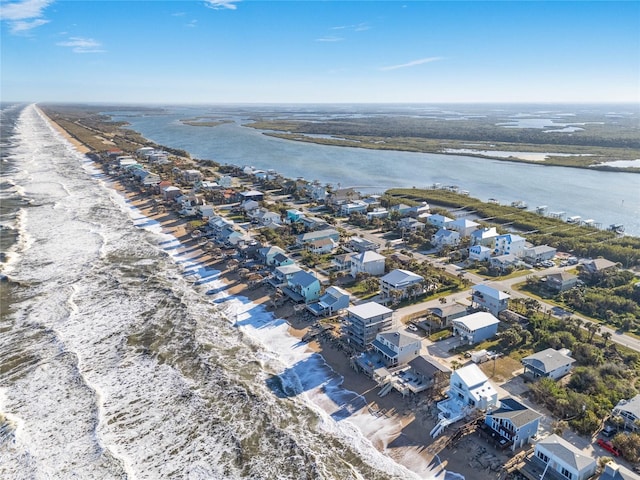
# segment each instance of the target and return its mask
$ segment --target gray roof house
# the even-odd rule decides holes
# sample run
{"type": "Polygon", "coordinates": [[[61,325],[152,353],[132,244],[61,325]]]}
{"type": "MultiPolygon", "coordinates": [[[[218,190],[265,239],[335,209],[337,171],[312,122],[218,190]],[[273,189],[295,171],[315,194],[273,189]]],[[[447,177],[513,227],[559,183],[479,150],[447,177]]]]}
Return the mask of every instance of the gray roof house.
{"type": "Polygon", "coordinates": [[[453,230],[448,230],[447,228],[441,227],[436,233],[432,235],[431,240],[431,244],[436,247],[451,246],[457,246],[460,242],[460,235],[457,231],[453,230]]]}
{"type": "Polygon", "coordinates": [[[528,376],[534,379],[545,377],[551,378],[556,380],[568,374],[570,371],[575,360],[569,356],[567,350],[563,350],[559,351],[549,347],[548,349],[535,353],[521,359],[524,366],[524,375],[528,376]]]}
{"type": "Polygon", "coordinates": [[[268,281],[272,286],[277,287],[283,287],[287,285],[289,278],[296,273],[302,270],[302,268],[294,263],[288,265],[284,265],[274,268],[273,275],[268,281]]]}
{"type": "Polygon", "coordinates": [[[578,277],[575,275],[565,272],[556,273],[550,274],[546,276],[546,285],[548,289],[560,292],[568,290],[576,286],[577,285],[578,277]]]}
{"type": "Polygon", "coordinates": [[[389,298],[393,297],[395,291],[400,292],[399,299],[409,297],[411,293],[419,293],[423,293],[424,289],[422,285],[424,281],[423,277],[410,271],[400,269],[396,269],[380,278],[380,287],[382,298],[389,298]],[[412,288],[416,291],[412,292],[412,288]]]}
{"type": "Polygon", "coordinates": [[[582,266],[582,270],[584,274],[594,277],[602,275],[617,268],[617,264],[609,260],[602,258],[598,258],[584,263],[582,266]]]}
{"type": "Polygon", "coordinates": [[[427,223],[439,227],[443,227],[447,225],[448,223],[453,221],[453,219],[442,215],[440,214],[433,214],[427,218],[427,223]]]}
{"type": "Polygon", "coordinates": [[[470,345],[478,343],[495,336],[497,332],[499,321],[495,316],[488,312],[478,312],[452,320],[453,332],[455,336],[460,336],[460,343],[466,343],[470,345]]]}
{"type": "Polygon", "coordinates": [[[636,425],[636,421],[640,420],[640,394],[628,400],[620,400],[614,408],[612,412],[612,416],[619,416],[623,418],[625,422],[625,428],[632,430],[638,430],[638,426],[636,425]]]}
{"type": "Polygon", "coordinates": [[[499,235],[495,227],[487,228],[479,229],[474,231],[470,234],[471,240],[471,245],[482,245],[486,247],[493,247],[494,239],[496,237],[499,235]]]}
{"type": "Polygon", "coordinates": [[[283,292],[295,302],[303,302],[307,303],[315,301],[319,298],[321,288],[319,280],[312,273],[302,270],[295,273],[289,278],[287,287],[283,288],[283,292]]]}
{"type": "Polygon", "coordinates": [[[504,448],[509,447],[513,451],[529,443],[530,439],[537,434],[539,426],[539,422],[542,417],[540,413],[534,411],[517,401],[511,398],[503,398],[500,402],[498,409],[487,413],[485,419],[485,423],[491,431],[490,433],[499,447],[504,448]]]}
{"type": "Polygon", "coordinates": [[[480,284],[472,287],[472,304],[491,312],[494,316],[498,316],[501,311],[508,309],[508,300],[510,299],[510,295],[502,291],[484,284],[480,284]]]}
{"type": "Polygon", "coordinates": [[[530,263],[534,264],[543,261],[547,260],[551,260],[555,257],[557,252],[556,248],[546,245],[541,245],[529,248],[525,248],[524,253],[524,260],[530,263]]]}
{"type": "Polygon", "coordinates": [[[322,239],[329,238],[338,243],[340,239],[340,235],[338,231],[334,229],[325,229],[323,230],[313,231],[301,235],[297,237],[297,242],[300,246],[314,241],[322,239]]]}
{"type": "Polygon", "coordinates": [[[269,246],[261,248],[258,252],[258,257],[264,264],[269,266],[274,265],[274,257],[278,254],[285,254],[284,250],[279,247],[275,246],[269,246]]]}
{"type": "Polygon", "coordinates": [[[324,315],[327,316],[335,314],[340,310],[348,308],[350,303],[350,293],[338,287],[334,286],[331,286],[326,289],[324,294],[320,298],[318,302],[310,303],[306,307],[313,315],[318,316],[324,315]]]}
{"type": "Polygon", "coordinates": [[[432,315],[436,317],[441,325],[442,326],[450,326],[452,320],[462,317],[467,316],[467,306],[457,303],[452,303],[436,307],[432,307],[428,309],[432,315]]]}
{"type": "Polygon", "coordinates": [[[372,343],[373,348],[381,355],[387,367],[393,367],[406,364],[418,356],[421,348],[421,343],[420,339],[415,337],[406,335],[399,332],[385,332],[378,333],[375,339],[372,343]]]}
{"type": "Polygon", "coordinates": [[[640,480],[640,476],[621,465],[619,465],[612,461],[611,461],[604,465],[604,470],[603,470],[598,480],[640,480]]]}
{"type": "Polygon", "coordinates": [[[555,434],[553,434],[541,440],[536,444],[533,457],[531,459],[531,464],[543,470],[551,470],[552,472],[560,475],[552,478],[564,478],[574,480],[587,480],[595,474],[597,466],[596,460],[584,454],[571,444],[555,434]]]}

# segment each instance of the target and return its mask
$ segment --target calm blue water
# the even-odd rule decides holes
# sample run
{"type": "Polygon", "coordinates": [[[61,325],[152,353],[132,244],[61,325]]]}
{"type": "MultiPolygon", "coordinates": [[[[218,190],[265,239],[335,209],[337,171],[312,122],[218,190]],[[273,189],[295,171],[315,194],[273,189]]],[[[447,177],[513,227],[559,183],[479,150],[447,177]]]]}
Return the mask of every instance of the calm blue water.
{"type": "MultiPolygon", "coordinates": [[[[567,216],[580,216],[584,219],[593,219],[606,227],[613,223],[625,224],[627,234],[640,235],[640,175],[636,174],[522,164],[463,156],[368,150],[364,149],[326,146],[290,141],[269,137],[254,129],[241,126],[248,121],[250,112],[224,107],[217,109],[210,107],[177,108],[172,106],[162,114],[133,114],[115,118],[130,122],[132,128],[157,143],[186,150],[195,158],[215,160],[224,163],[275,170],[288,177],[301,177],[344,187],[354,186],[367,193],[379,193],[394,187],[425,187],[434,183],[456,185],[482,200],[496,197],[502,204],[522,199],[532,208],[546,204],[550,211],[565,211],[567,216]],[[236,121],[216,127],[196,127],[184,125],[178,120],[200,115],[211,115],[236,121]]],[[[299,114],[309,116],[308,110],[301,107],[299,114]]]]}

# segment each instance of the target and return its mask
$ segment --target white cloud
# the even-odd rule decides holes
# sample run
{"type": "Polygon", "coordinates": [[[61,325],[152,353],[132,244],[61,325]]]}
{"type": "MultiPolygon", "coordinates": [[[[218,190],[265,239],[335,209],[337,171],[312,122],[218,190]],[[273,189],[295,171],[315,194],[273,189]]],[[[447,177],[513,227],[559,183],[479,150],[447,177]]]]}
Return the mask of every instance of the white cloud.
{"type": "Polygon", "coordinates": [[[11,22],[11,26],[10,30],[12,34],[17,34],[30,31],[32,29],[40,26],[50,22],[48,20],[40,19],[36,19],[29,21],[20,20],[11,22]]]}
{"type": "Polygon", "coordinates": [[[42,18],[44,9],[54,2],[51,0],[23,0],[14,2],[3,2],[0,5],[0,19],[8,23],[11,34],[22,34],[28,32],[32,29],[50,22],[42,18]]]}
{"type": "Polygon", "coordinates": [[[102,53],[106,51],[101,48],[102,47],[101,43],[89,38],[75,37],[70,37],[69,40],[57,43],[58,46],[68,47],[71,48],[74,53],[102,53]]]}
{"type": "Polygon", "coordinates": [[[444,59],[441,57],[429,57],[426,58],[415,60],[407,63],[389,66],[381,67],[380,70],[386,71],[412,67],[444,59]]]}
{"type": "Polygon", "coordinates": [[[238,8],[236,4],[242,0],[206,0],[205,5],[209,8],[217,10],[225,9],[229,9],[234,10],[238,8]]]}
{"type": "Polygon", "coordinates": [[[186,27],[195,28],[197,25],[197,20],[193,19],[195,20],[191,20],[189,23],[185,24],[186,27]]]}
{"type": "Polygon", "coordinates": [[[54,1],[52,0],[25,0],[11,3],[3,2],[0,6],[0,16],[5,20],[21,20],[38,17],[42,16],[43,10],[54,1]]]}
{"type": "Polygon", "coordinates": [[[316,41],[319,42],[336,42],[343,41],[344,39],[340,37],[332,36],[327,36],[329,37],[325,37],[317,38],[316,41]]]}

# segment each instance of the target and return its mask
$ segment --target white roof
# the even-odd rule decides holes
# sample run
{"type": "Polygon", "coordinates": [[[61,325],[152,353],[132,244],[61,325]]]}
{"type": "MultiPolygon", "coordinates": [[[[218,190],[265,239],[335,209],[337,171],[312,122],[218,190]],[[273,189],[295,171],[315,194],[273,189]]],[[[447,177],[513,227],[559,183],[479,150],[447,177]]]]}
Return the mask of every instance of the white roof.
{"type": "Polygon", "coordinates": [[[243,196],[254,196],[263,195],[263,193],[259,191],[255,190],[249,190],[251,191],[241,192],[242,197],[243,196]]]}
{"type": "Polygon", "coordinates": [[[457,375],[469,389],[473,388],[488,382],[488,378],[480,369],[475,363],[471,363],[454,371],[457,375]]]}
{"type": "Polygon", "coordinates": [[[394,285],[405,284],[411,282],[421,281],[424,279],[421,276],[409,271],[400,269],[395,269],[387,274],[381,278],[381,281],[394,285]]]}
{"type": "Polygon", "coordinates": [[[285,265],[277,267],[276,268],[277,271],[284,275],[287,275],[295,273],[302,270],[302,268],[296,264],[295,263],[293,264],[285,265]]]}
{"type": "Polygon", "coordinates": [[[471,331],[475,331],[482,328],[494,325],[499,323],[499,320],[489,312],[477,312],[451,321],[455,324],[461,324],[466,328],[471,331]]]}
{"type": "Polygon", "coordinates": [[[511,298],[509,294],[487,285],[480,284],[473,287],[472,290],[473,292],[477,292],[487,296],[501,300],[507,299],[511,298]]]}
{"type": "Polygon", "coordinates": [[[441,228],[436,232],[435,236],[438,237],[442,237],[459,236],[459,234],[457,231],[446,229],[448,228],[441,228]]]}
{"type": "Polygon", "coordinates": [[[382,255],[374,251],[364,251],[354,256],[353,259],[363,263],[387,259],[382,255]]]}
{"type": "Polygon", "coordinates": [[[451,226],[467,228],[479,226],[479,224],[473,221],[469,220],[465,218],[460,218],[450,223],[451,226]]]}
{"type": "Polygon", "coordinates": [[[347,308],[348,312],[359,317],[364,319],[386,314],[394,312],[392,310],[386,307],[375,302],[371,301],[366,303],[351,307],[347,308]]]}
{"type": "Polygon", "coordinates": [[[454,220],[446,216],[439,214],[433,214],[430,218],[431,220],[435,220],[437,221],[441,220],[445,222],[450,222],[454,220]]]}
{"type": "Polygon", "coordinates": [[[498,234],[494,226],[490,228],[486,228],[477,230],[471,233],[471,235],[475,238],[479,238],[483,239],[498,236],[498,234]]]}

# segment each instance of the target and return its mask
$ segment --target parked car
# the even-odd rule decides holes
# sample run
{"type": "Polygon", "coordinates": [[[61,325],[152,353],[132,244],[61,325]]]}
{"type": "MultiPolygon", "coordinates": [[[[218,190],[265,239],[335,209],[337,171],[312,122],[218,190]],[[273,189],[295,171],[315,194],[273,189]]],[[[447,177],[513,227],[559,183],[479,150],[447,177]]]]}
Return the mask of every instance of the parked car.
{"type": "Polygon", "coordinates": [[[614,435],[617,431],[617,430],[614,426],[606,424],[603,428],[601,432],[602,436],[610,437],[614,435]]]}
{"type": "Polygon", "coordinates": [[[620,452],[616,449],[610,441],[606,440],[600,438],[600,439],[597,440],[597,444],[614,455],[615,456],[620,456],[620,452]]]}

